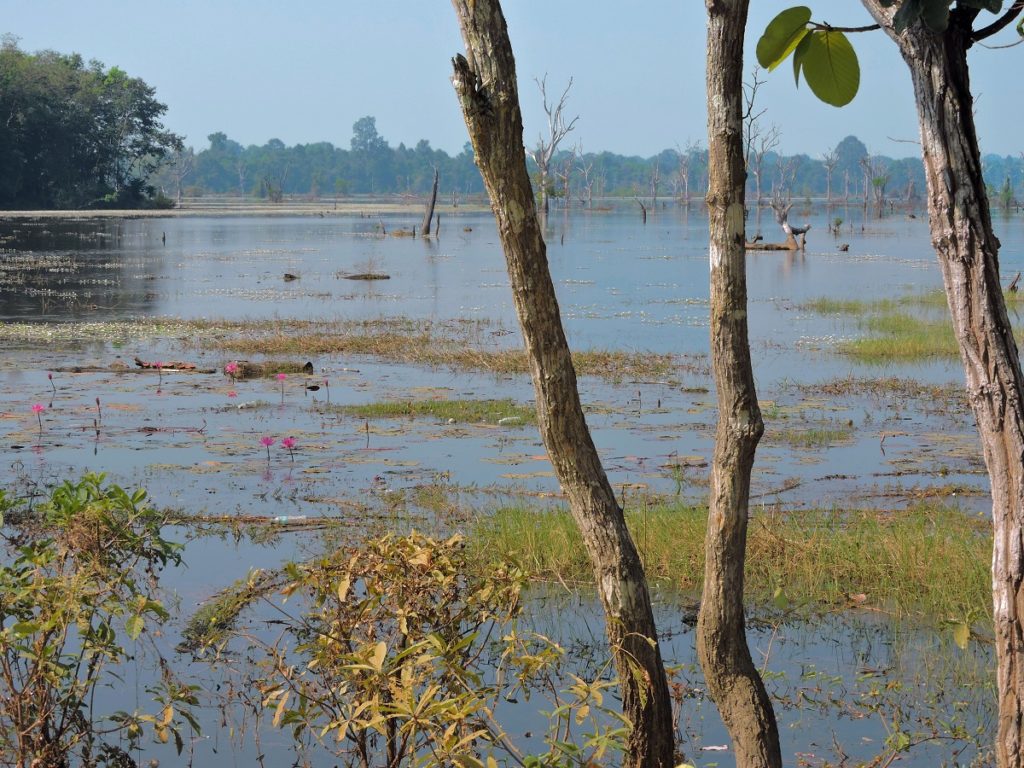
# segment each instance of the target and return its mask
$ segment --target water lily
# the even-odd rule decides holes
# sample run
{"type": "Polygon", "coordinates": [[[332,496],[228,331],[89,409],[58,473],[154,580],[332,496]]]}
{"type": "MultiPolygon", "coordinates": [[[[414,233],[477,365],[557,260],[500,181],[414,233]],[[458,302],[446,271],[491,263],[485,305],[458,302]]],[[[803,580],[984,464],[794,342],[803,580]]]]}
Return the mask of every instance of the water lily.
{"type": "Polygon", "coordinates": [[[224,371],[233,379],[234,379],[238,371],[238,366],[236,362],[230,362],[225,365],[224,371]]]}
{"type": "Polygon", "coordinates": [[[296,439],[290,436],[285,438],[281,440],[281,445],[289,451],[290,457],[292,462],[294,462],[294,450],[296,443],[296,439]]]}
{"type": "Polygon", "coordinates": [[[280,382],[281,392],[281,399],[282,405],[284,401],[285,387],[286,374],[282,372],[276,375],[277,380],[280,382]]]}
{"type": "Polygon", "coordinates": [[[227,396],[230,398],[235,398],[237,397],[237,393],[235,390],[232,390],[228,391],[227,396]]]}
{"type": "Polygon", "coordinates": [[[267,454],[267,458],[269,464],[270,461],[270,448],[275,442],[275,438],[268,436],[263,436],[260,441],[262,445],[266,448],[267,454]]]}
{"type": "Polygon", "coordinates": [[[53,380],[53,376],[52,372],[48,372],[47,376],[54,394],[56,393],[56,389],[55,384],[53,380]]]}
{"type": "Polygon", "coordinates": [[[41,434],[42,428],[41,414],[46,408],[43,404],[39,403],[35,403],[32,407],[32,411],[37,415],[39,426],[39,430],[41,434]]]}

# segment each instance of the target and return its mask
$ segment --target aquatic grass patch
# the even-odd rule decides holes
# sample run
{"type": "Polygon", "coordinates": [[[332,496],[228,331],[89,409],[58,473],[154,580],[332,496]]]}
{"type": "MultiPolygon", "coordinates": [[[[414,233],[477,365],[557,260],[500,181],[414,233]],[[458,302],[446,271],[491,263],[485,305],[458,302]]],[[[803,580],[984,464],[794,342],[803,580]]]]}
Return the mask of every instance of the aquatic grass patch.
{"type": "Polygon", "coordinates": [[[325,408],[329,412],[369,419],[431,418],[443,421],[452,421],[461,423],[512,424],[526,424],[535,422],[536,413],[533,407],[517,403],[510,399],[461,399],[457,400],[395,400],[353,405],[330,405],[325,408]]]}
{"type": "MultiPolygon", "coordinates": [[[[889,299],[866,300],[820,297],[801,304],[801,309],[823,315],[844,315],[856,317],[858,325],[869,333],[866,337],[840,342],[839,351],[863,363],[876,364],[895,362],[918,362],[935,358],[945,359],[956,358],[959,352],[950,320],[945,292],[940,289],[889,299]]],[[[1004,291],[1004,298],[1008,307],[1013,309],[1024,305],[1024,297],[1015,292],[1004,291]]]]}
{"type": "Polygon", "coordinates": [[[809,449],[830,447],[837,444],[850,442],[854,436],[854,429],[851,423],[845,422],[836,422],[804,428],[796,427],[789,427],[779,428],[769,425],[765,434],[765,440],[769,443],[783,443],[797,449],[809,449]]]}
{"type": "Polygon", "coordinates": [[[913,362],[937,358],[955,358],[959,353],[952,326],[948,318],[936,321],[926,320],[901,312],[867,318],[862,325],[873,335],[843,342],[839,346],[842,352],[865,363],[885,363],[894,361],[913,362]]]}
{"type": "MultiPolygon", "coordinates": [[[[345,355],[375,358],[384,361],[513,375],[529,373],[529,360],[519,343],[508,343],[513,332],[488,319],[462,319],[439,322],[400,317],[365,320],[187,320],[142,317],[127,321],[76,323],[11,323],[0,325],[0,343],[43,345],[112,342],[116,345],[141,340],[171,339],[237,357],[247,356],[305,360],[319,356],[345,355]]],[[[612,382],[631,381],[662,381],[675,385],[685,375],[710,376],[710,367],[705,354],[669,354],[608,349],[574,350],[573,357],[577,375],[598,377],[612,382]]],[[[293,363],[265,362],[267,373],[292,372],[293,363]]]]}
{"type": "MultiPolygon", "coordinates": [[[[208,348],[239,354],[292,355],[310,357],[326,355],[355,355],[372,357],[386,361],[505,374],[524,374],[529,372],[529,360],[521,347],[496,346],[489,337],[493,334],[505,335],[500,331],[485,332],[478,326],[441,325],[427,322],[382,320],[357,323],[338,323],[331,327],[299,326],[282,327],[269,332],[254,327],[244,334],[226,336],[201,342],[208,348]]],[[[709,375],[707,356],[634,352],[606,349],[574,350],[573,358],[578,376],[597,376],[612,381],[633,380],[676,380],[683,374],[709,375]]]]}
{"type": "MultiPolygon", "coordinates": [[[[991,534],[985,520],[970,516],[953,506],[931,502],[896,511],[855,510],[761,511],[752,517],[749,528],[747,560],[747,591],[752,602],[769,603],[780,589],[790,604],[805,604],[810,608],[864,604],[890,611],[923,615],[939,620],[976,615],[991,616],[991,587],[989,577],[991,534]]],[[[566,510],[510,506],[480,518],[466,539],[478,568],[494,566],[496,558],[511,559],[533,578],[590,583],[593,574],[578,532],[566,510]]],[[[669,583],[686,592],[696,593],[702,584],[707,508],[672,504],[627,510],[627,521],[650,579],[669,583]]]]}

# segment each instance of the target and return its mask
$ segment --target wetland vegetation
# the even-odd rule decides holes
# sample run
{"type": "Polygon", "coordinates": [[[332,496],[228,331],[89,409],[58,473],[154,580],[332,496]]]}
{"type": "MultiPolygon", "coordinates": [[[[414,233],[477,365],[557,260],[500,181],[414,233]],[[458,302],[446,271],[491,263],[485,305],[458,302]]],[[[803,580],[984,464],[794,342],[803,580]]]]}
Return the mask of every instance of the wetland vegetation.
{"type": "MultiPolygon", "coordinates": [[[[142,633],[153,653],[131,678],[141,700],[136,713],[99,694],[95,712],[142,716],[132,755],[168,759],[153,736],[164,712],[141,701],[160,678],[158,657],[178,672],[190,654],[175,650],[197,620],[225,630],[213,656],[254,640],[270,652],[281,607],[274,596],[289,567],[324,553],[361,551],[364,541],[418,531],[441,543],[459,532],[466,571],[486,580],[494,568],[516,568],[524,580],[520,631],[546,633],[558,706],[574,721],[582,706],[591,756],[616,745],[609,667],[588,627],[596,626],[588,568],[534,425],[533,398],[507,296],[496,290],[498,259],[485,215],[463,213],[469,231],[433,247],[365,235],[365,220],[339,218],[309,234],[309,220],[21,221],[6,225],[7,248],[25,241],[21,271],[4,276],[3,438],[9,448],[7,493],[42,508],[53,487],[84,472],[103,471],[126,489],[143,485],[169,525],[163,537],[183,543],[182,564],[161,574],[170,612],[158,635],[148,624],[142,633]],[[70,228],[78,245],[62,299],[24,291],[62,246],[70,228]],[[334,274],[372,254],[393,275],[386,289],[346,284],[334,274]],[[547,628],[544,605],[564,600],[570,626],[547,628]],[[138,368],[135,359],[191,361],[197,370],[138,368]],[[226,370],[241,360],[257,365],[264,375],[245,379],[226,370]],[[593,688],[572,690],[573,675],[604,692],[597,708],[593,688]],[[302,281],[277,282],[285,271],[303,273],[302,281]],[[98,264],[111,284],[91,282],[98,264]]],[[[850,253],[813,250],[787,268],[788,255],[751,258],[753,344],[767,429],[754,476],[750,549],[751,631],[784,723],[814,721],[837,739],[821,765],[855,754],[864,762],[897,754],[925,765],[961,749],[984,765],[991,716],[986,485],[977,442],[955,366],[947,357],[865,363],[844,351],[851,335],[872,333],[859,320],[892,312],[932,320],[945,311],[939,300],[901,287],[919,279],[924,252],[887,251],[884,233],[852,238],[850,253]],[[966,705],[952,722],[938,694],[954,677],[966,705]],[[879,669],[883,688],[864,688],[857,664],[879,669]],[[859,662],[826,661],[828,643],[858,654],[859,662]],[[910,668],[909,656],[925,647],[933,665],[910,668]],[[863,718],[834,704],[846,695],[863,718]],[[911,701],[908,689],[935,692],[911,701]]],[[[697,766],[726,737],[704,694],[687,625],[701,574],[713,408],[706,350],[706,300],[697,278],[705,259],[700,211],[682,209],[655,215],[659,230],[639,230],[628,211],[570,215],[553,263],[580,369],[586,415],[656,589],[656,607],[676,671],[681,742],[697,766]],[[604,258],[610,240],[632,255],[604,258]],[[645,276],[624,262],[642,260],[645,276]]],[[[234,759],[295,754],[296,743],[273,728],[301,716],[269,688],[258,696],[216,664],[191,672],[181,705],[197,722],[167,721],[170,748],[177,728],[196,764],[207,761],[222,712],[235,725],[234,759]]],[[[505,704],[499,727],[517,749],[541,755],[550,748],[534,712],[505,704]]],[[[919,224],[896,217],[874,225],[888,231],[924,233],[919,224]]],[[[309,743],[301,758],[316,766],[335,748],[309,743]]],[[[1020,221],[1009,220],[1002,235],[1009,244],[1024,242],[1020,221]]],[[[807,752],[801,729],[788,729],[787,751],[807,752]]],[[[389,654],[375,675],[408,674],[389,654]]],[[[18,542],[22,521],[8,512],[4,530],[18,542]]],[[[375,670],[375,644],[352,651],[375,670]]],[[[274,654],[263,656],[261,676],[270,679],[274,654]]],[[[509,760],[495,734],[495,759],[509,760]]]]}

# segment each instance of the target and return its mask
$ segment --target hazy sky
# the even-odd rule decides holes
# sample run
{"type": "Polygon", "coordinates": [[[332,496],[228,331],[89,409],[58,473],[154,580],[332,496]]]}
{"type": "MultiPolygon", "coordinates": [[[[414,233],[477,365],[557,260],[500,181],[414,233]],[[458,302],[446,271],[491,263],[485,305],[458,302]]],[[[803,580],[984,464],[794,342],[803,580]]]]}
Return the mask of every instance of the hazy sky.
{"type": "MultiPolygon", "coordinates": [[[[453,154],[465,144],[466,134],[450,82],[450,57],[463,49],[454,13],[447,0],[244,0],[0,0],[0,31],[20,36],[22,49],[73,52],[117,66],[155,86],[158,98],[169,106],[164,123],[198,149],[207,146],[206,135],[219,130],[246,146],[277,138],[289,144],[325,141],[348,148],[354,121],[365,115],[375,115],[379,132],[392,146],[424,139],[453,154]]],[[[602,0],[507,0],[504,4],[516,56],[528,143],[533,143],[544,122],[534,78],[547,74],[550,91],[559,91],[574,77],[568,111],[580,118],[569,140],[589,151],[603,150],[645,156],[695,140],[705,141],[704,81],[704,3],[700,0],[649,0],[640,4],[602,0]]],[[[804,84],[796,90],[788,63],[769,76],[759,103],[768,109],[764,119],[781,127],[783,152],[817,155],[853,132],[875,153],[896,156],[917,154],[917,148],[890,139],[917,140],[917,131],[908,73],[892,42],[877,32],[855,36],[862,69],[861,92],[851,105],[839,110],[816,101],[804,84]]],[[[1024,45],[1006,50],[974,49],[970,55],[982,151],[1015,155],[1024,149],[1024,101],[1020,81],[1024,66],[1024,45]]],[[[864,24],[870,20],[857,0],[816,0],[816,19],[836,24],[864,24]]],[[[747,47],[747,70],[753,64],[753,46],[768,20],[797,0],[753,0],[747,47]]],[[[1011,28],[989,42],[997,45],[1017,39],[1011,28]]]]}

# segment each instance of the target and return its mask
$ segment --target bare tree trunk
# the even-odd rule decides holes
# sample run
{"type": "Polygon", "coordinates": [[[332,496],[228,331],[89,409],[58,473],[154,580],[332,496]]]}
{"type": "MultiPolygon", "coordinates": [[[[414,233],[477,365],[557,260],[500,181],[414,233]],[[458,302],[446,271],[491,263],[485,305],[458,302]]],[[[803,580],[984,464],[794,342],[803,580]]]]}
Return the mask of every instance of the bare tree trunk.
{"type": "Polygon", "coordinates": [[[744,596],[744,567],[750,478],[756,447],[764,429],[756,395],[748,342],[744,234],[745,175],[743,145],[742,70],[744,34],[749,0],[708,0],[707,101],[717,107],[708,111],[709,182],[708,196],[711,281],[711,348],[719,411],[712,471],[704,585],[697,630],[697,650],[709,689],[733,740],[737,765],[746,768],[779,768],[782,764],[777,725],[770,700],[752,660],[745,636],[744,596]]]}
{"type": "Polygon", "coordinates": [[[1024,634],[1021,623],[1024,612],[1024,379],[1001,288],[998,260],[998,239],[993,235],[975,128],[966,53],[971,43],[971,25],[977,12],[952,11],[948,31],[935,35],[918,22],[897,37],[891,27],[892,12],[883,10],[877,0],[865,0],[865,6],[897,43],[911,72],[920,125],[932,241],[937,253],[966,376],[967,389],[978,426],[991,485],[994,541],[992,567],[995,643],[997,662],[998,731],[995,748],[999,768],[1024,765],[1024,634]]]}
{"type": "Polygon", "coordinates": [[[431,195],[426,209],[424,218],[421,226],[422,234],[425,238],[431,234],[431,224],[435,208],[438,190],[439,176],[438,170],[435,166],[431,195]]]}
{"type": "Polygon", "coordinates": [[[623,713],[632,726],[623,760],[625,766],[669,768],[674,764],[674,737],[669,694],[657,639],[647,585],[641,562],[588,430],[581,407],[571,355],[564,334],[523,151],[522,122],[516,84],[515,64],[499,0],[453,0],[469,59],[458,55],[453,61],[455,87],[498,225],[535,390],[540,431],[592,562],[597,589],[605,612],[607,634],[620,678],[623,713]]]}

